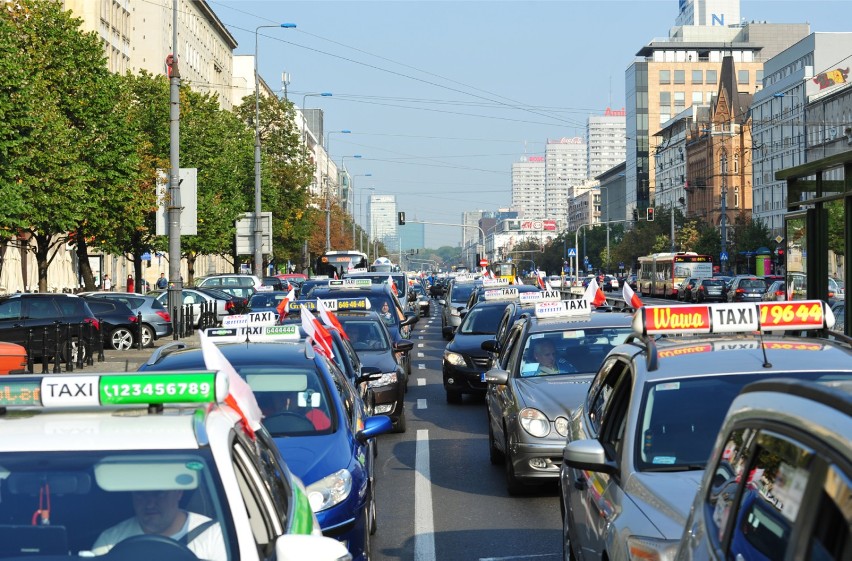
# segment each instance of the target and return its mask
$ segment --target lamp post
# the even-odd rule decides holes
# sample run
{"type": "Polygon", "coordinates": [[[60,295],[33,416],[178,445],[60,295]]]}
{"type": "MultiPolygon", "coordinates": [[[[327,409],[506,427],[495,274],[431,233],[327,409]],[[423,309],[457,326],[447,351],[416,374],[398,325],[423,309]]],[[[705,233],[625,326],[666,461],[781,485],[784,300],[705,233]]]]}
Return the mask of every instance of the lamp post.
{"type": "Polygon", "coordinates": [[[608,201],[608,185],[599,186],[599,190],[604,190],[606,194],[606,202],[605,206],[606,210],[606,249],[607,247],[606,256],[607,256],[606,269],[607,272],[611,272],[610,269],[611,256],[610,255],[610,226],[609,222],[608,201]]]}
{"type": "MultiPolygon", "coordinates": [[[[350,208],[350,212],[352,219],[352,245],[354,249],[356,242],[356,228],[357,220],[355,210],[355,194],[354,177],[371,177],[372,175],[370,172],[365,174],[359,174],[350,176],[350,187],[351,199],[352,203],[350,208]]],[[[360,213],[360,207],[359,209],[359,215],[360,213]]]]}
{"type": "Polygon", "coordinates": [[[330,179],[329,174],[330,146],[329,144],[331,135],[336,133],[343,134],[350,134],[351,130],[345,129],[344,130],[334,131],[328,131],[326,134],[326,140],[325,144],[326,156],[325,192],[326,200],[326,251],[331,251],[330,232],[330,179]]]}
{"type": "Polygon", "coordinates": [[[258,30],[265,28],[296,28],[296,23],[283,23],[278,25],[264,25],[256,27],[255,34],[254,74],[255,90],[255,135],[254,158],[255,183],[254,226],[254,272],[257,277],[263,276],[262,230],[261,213],[261,155],[259,93],[258,52],[258,30]]]}
{"type": "Polygon", "coordinates": [[[307,147],[307,140],[308,132],[306,122],[305,106],[307,97],[317,96],[324,97],[330,97],[334,95],[330,92],[322,92],[318,93],[308,93],[303,95],[303,101],[301,109],[302,116],[303,122],[303,157],[306,157],[307,147]]]}
{"type": "MultiPolygon", "coordinates": [[[[367,187],[362,190],[359,194],[359,210],[360,220],[362,225],[360,241],[359,250],[363,252],[364,250],[363,236],[364,232],[364,218],[363,211],[363,191],[373,191],[377,190],[373,187],[367,187]]],[[[366,174],[367,176],[372,175],[370,174],[366,174]]],[[[369,243],[369,237],[368,240],[369,243]]]]}

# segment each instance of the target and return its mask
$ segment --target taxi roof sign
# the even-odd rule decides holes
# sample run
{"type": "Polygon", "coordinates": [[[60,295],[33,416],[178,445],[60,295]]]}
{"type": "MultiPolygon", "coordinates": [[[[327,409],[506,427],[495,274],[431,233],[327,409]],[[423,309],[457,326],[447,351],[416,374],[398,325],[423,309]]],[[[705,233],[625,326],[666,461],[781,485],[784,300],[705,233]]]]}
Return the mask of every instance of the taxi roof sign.
{"type": "Polygon", "coordinates": [[[287,324],[289,325],[269,326],[263,327],[261,331],[257,333],[249,333],[248,338],[250,342],[296,341],[302,340],[302,334],[299,325],[295,324],[287,324]]]}
{"type": "MultiPolygon", "coordinates": [[[[363,297],[359,298],[321,299],[326,305],[326,309],[334,312],[350,310],[367,310],[371,309],[371,304],[368,298],[363,297]]],[[[314,312],[319,310],[316,298],[309,300],[300,300],[290,303],[291,311],[298,311],[304,308],[314,312]]]]}
{"type": "Polygon", "coordinates": [[[549,291],[538,291],[524,292],[519,294],[519,300],[523,303],[527,303],[551,301],[561,301],[562,299],[559,291],[551,290],[549,291]]]}
{"type": "Polygon", "coordinates": [[[489,286],[510,285],[509,280],[505,278],[484,278],[482,281],[483,286],[487,287],[489,286]]]}
{"type": "Polygon", "coordinates": [[[266,311],[262,312],[251,312],[247,314],[243,314],[226,316],[222,321],[222,327],[226,328],[231,327],[257,327],[275,324],[278,317],[276,313],[271,311],[266,311]]]}
{"type": "Polygon", "coordinates": [[[106,373],[94,375],[72,375],[8,376],[0,380],[0,408],[17,407],[71,408],[129,405],[193,404],[223,402],[228,393],[229,385],[226,373],[208,371],[191,372],[121,373],[106,373]]]}
{"type": "Polygon", "coordinates": [[[762,332],[832,328],[835,322],[834,314],[823,301],[815,300],[772,302],[712,304],[684,306],[644,306],[635,312],[632,325],[634,332],[640,335],[673,334],[735,333],[762,332]]]}
{"type": "Polygon", "coordinates": [[[504,300],[510,300],[517,299],[519,295],[519,289],[512,287],[505,288],[499,288],[487,290],[483,293],[483,299],[487,301],[504,300]]]}
{"type": "Polygon", "coordinates": [[[347,279],[333,280],[329,280],[328,287],[336,289],[355,288],[368,287],[372,285],[372,280],[368,278],[345,278],[347,279]]]}
{"type": "Polygon", "coordinates": [[[563,301],[552,301],[536,302],[535,307],[535,317],[540,318],[566,318],[591,317],[591,306],[588,300],[582,299],[572,299],[563,301]]]}

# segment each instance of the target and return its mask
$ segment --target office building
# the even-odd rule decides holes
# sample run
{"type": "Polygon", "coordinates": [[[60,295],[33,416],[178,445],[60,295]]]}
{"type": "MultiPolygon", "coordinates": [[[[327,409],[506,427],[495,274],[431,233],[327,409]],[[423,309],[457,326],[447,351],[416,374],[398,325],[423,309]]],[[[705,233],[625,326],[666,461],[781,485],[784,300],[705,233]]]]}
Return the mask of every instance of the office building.
{"type": "Polygon", "coordinates": [[[512,207],[518,209],[524,218],[543,219],[546,214],[546,200],[545,191],[546,181],[545,156],[530,156],[512,164],[512,207]]]}
{"type": "Polygon", "coordinates": [[[399,246],[397,231],[397,207],[394,195],[370,195],[368,203],[368,228],[371,240],[377,240],[383,243],[389,252],[398,252],[399,246]]]}
{"type": "Polygon", "coordinates": [[[587,160],[587,145],[581,137],[574,137],[547,141],[545,157],[545,204],[544,215],[536,218],[543,218],[556,219],[564,222],[568,213],[568,200],[572,189],[586,180],[588,171],[587,160]]]}
{"type": "Polygon", "coordinates": [[[613,110],[608,107],[603,115],[590,116],[587,121],[587,146],[588,178],[593,178],[617,165],[625,160],[626,148],[626,112],[623,108],[619,110],[613,110]]]}

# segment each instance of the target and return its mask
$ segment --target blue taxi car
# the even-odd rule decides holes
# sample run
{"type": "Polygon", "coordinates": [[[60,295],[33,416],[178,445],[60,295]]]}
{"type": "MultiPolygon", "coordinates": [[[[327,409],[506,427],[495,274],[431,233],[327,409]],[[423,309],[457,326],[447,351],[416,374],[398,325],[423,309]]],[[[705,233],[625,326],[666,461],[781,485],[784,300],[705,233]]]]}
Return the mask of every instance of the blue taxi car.
{"type": "MultiPolygon", "coordinates": [[[[312,506],[325,536],[335,538],[345,544],[356,561],[370,559],[370,535],[376,528],[376,508],[372,474],[374,458],[369,445],[370,439],[391,429],[390,419],[385,415],[368,416],[364,404],[352,383],[333,362],[304,342],[298,325],[266,326],[256,342],[220,342],[238,340],[237,329],[208,329],[212,337],[220,334],[218,346],[224,355],[251,387],[264,414],[263,425],[272,436],[287,464],[304,483],[312,506]]],[[[199,349],[176,349],[169,345],[160,348],[140,370],[149,371],[178,371],[204,368],[204,359],[199,349]]]]}

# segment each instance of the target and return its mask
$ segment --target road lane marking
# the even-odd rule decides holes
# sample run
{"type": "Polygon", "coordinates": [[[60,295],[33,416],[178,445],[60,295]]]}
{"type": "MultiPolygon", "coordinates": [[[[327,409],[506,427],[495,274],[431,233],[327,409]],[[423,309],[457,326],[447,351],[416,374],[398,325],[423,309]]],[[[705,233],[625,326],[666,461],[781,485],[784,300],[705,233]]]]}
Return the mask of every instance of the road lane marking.
{"type": "Polygon", "coordinates": [[[418,364],[418,369],[423,370],[427,369],[426,368],[426,365],[421,363],[422,364],[418,364]]]}
{"type": "Polygon", "coordinates": [[[420,343],[417,344],[418,348],[423,348],[425,345],[426,344],[420,343]]]}
{"type": "Polygon", "coordinates": [[[417,409],[427,409],[427,400],[423,398],[419,398],[417,401],[417,409]]]}
{"type": "Polygon", "coordinates": [[[417,381],[417,385],[420,386],[424,386],[426,385],[426,381],[425,378],[418,378],[417,381]]]}
{"type": "Polygon", "coordinates": [[[480,558],[479,557],[479,561],[510,561],[514,560],[537,559],[544,559],[549,558],[558,559],[560,554],[548,553],[546,554],[523,555],[517,556],[496,557],[480,558]]]}
{"type": "Polygon", "coordinates": [[[418,352],[417,355],[418,358],[424,358],[425,356],[425,354],[421,352],[418,352]]]}
{"type": "Polygon", "coordinates": [[[435,561],[435,541],[430,468],[429,430],[419,429],[416,436],[414,496],[415,500],[414,533],[414,561],[435,561]]]}

